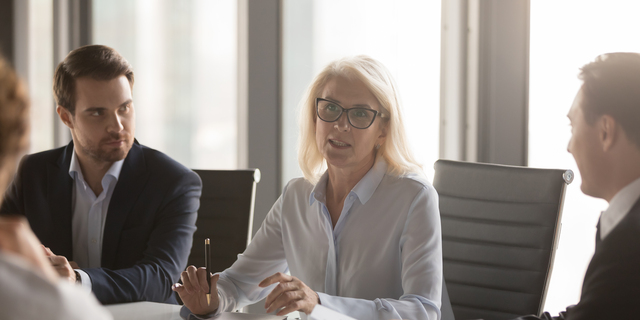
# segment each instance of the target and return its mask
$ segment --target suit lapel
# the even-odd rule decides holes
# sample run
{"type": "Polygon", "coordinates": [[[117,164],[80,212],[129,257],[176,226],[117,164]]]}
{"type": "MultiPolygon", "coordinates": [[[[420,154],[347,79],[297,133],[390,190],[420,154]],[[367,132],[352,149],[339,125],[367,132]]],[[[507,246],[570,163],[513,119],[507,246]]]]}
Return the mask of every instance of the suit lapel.
{"type": "Polygon", "coordinates": [[[48,195],[49,213],[52,218],[51,235],[47,244],[55,254],[64,256],[73,261],[72,234],[72,192],[73,180],[69,174],[70,161],[73,150],[73,142],[71,142],[64,150],[56,162],[47,164],[47,179],[48,195]]]}
{"type": "Polygon", "coordinates": [[[147,180],[148,174],[146,168],[146,164],[142,148],[137,141],[135,141],[124,162],[116,185],[110,201],[103,236],[102,257],[101,262],[102,266],[108,268],[114,268],[116,254],[121,232],[128,215],[137,201],[142,190],[147,180]]]}

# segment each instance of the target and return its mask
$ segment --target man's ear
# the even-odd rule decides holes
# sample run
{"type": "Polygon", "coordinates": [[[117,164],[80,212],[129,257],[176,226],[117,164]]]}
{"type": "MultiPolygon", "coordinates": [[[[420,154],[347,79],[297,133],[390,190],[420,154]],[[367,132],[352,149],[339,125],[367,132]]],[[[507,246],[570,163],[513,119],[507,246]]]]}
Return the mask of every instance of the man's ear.
{"type": "Polygon", "coordinates": [[[65,125],[71,129],[75,128],[74,127],[72,120],[73,120],[73,115],[65,108],[59,105],[58,105],[56,109],[57,114],[58,114],[60,119],[65,125]]]}
{"type": "Polygon", "coordinates": [[[609,151],[613,146],[618,138],[618,132],[619,126],[614,118],[609,115],[602,115],[598,121],[599,137],[603,150],[604,151],[609,151]]]}

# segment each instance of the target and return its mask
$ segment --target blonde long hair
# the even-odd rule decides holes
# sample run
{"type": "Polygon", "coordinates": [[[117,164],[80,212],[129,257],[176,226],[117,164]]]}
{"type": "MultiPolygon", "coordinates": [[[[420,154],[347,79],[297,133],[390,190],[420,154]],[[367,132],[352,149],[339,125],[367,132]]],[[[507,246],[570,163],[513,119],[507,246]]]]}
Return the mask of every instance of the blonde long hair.
{"type": "Polygon", "coordinates": [[[405,175],[411,173],[423,174],[422,168],[416,161],[408,145],[402,116],[400,99],[395,82],[391,74],[386,67],[376,60],[365,55],[361,55],[353,57],[347,57],[329,63],[315,78],[306,91],[301,103],[300,123],[300,134],[298,156],[299,165],[306,179],[315,185],[326,167],[326,162],[317,146],[315,138],[315,124],[317,118],[315,108],[315,99],[319,97],[328,81],[336,77],[355,78],[363,82],[383,108],[382,112],[387,116],[387,135],[385,143],[377,151],[377,156],[382,156],[388,164],[387,172],[394,175],[405,175]]]}

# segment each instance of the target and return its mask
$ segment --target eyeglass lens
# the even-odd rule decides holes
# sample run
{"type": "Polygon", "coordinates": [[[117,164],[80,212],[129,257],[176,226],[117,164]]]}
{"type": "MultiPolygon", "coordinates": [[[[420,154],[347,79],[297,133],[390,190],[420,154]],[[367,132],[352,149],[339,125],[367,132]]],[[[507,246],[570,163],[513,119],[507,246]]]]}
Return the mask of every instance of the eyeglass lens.
{"type": "Polygon", "coordinates": [[[347,116],[350,123],[353,127],[363,129],[369,127],[375,119],[376,111],[364,108],[355,108],[345,109],[338,105],[332,102],[324,100],[317,100],[318,115],[323,121],[332,122],[338,120],[344,111],[347,111],[347,116]]]}

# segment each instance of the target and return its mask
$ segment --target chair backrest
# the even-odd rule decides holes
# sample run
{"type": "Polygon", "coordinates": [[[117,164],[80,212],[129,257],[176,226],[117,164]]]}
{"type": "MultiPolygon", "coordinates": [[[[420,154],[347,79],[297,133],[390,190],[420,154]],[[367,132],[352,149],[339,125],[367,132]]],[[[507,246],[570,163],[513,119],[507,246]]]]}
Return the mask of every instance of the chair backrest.
{"type": "Polygon", "coordinates": [[[569,170],[544,169],[439,160],[435,164],[434,186],[439,194],[443,242],[443,270],[453,311],[457,319],[481,319],[490,320],[511,319],[521,315],[541,313],[550,276],[558,237],[564,196],[566,187],[573,179],[573,172],[569,170]]]}
{"type": "Polygon", "coordinates": [[[212,271],[218,272],[230,267],[237,260],[237,255],[243,252],[250,241],[252,233],[252,226],[256,189],[256,185],[260,179],[260,169],[250,169],[248,170],[193,170],[202,178],[203,185],[196,225],[198,230],[194,233],[192,249],[188,261],[188,265],[194,265],[198,267],[204,266],[204,238],[211,238],[212,271]]]}
{"type": "Polygon", "coordinates": [[[446,283],[443,279],[442,288],[441,310],[441,320],[455,320],[455,316],[453,312],[451,303],[449,297],[447,288],[446,283]]]}

